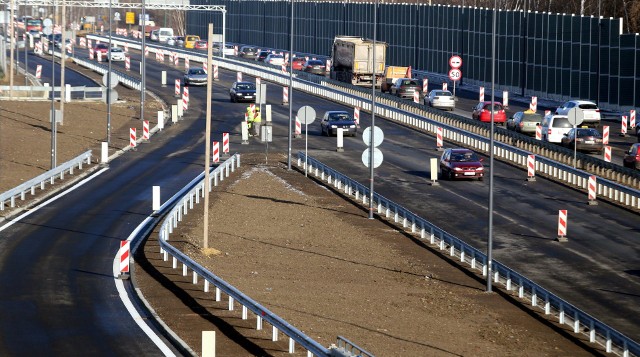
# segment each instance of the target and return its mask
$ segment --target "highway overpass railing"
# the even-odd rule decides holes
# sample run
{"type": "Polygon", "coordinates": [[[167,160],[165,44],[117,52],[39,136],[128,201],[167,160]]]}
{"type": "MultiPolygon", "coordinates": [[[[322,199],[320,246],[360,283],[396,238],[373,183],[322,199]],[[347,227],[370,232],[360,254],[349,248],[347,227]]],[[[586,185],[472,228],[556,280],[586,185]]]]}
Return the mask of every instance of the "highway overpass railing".
{"type": "MultiPolygon", "coordinates": [[[[604,347],[606,352],[626,356],[640,356],[640,344],[595,318],[500,262],[492,260],[492,281],[503,286],[510,293],[515,292],[520,299],[524,299],[527,305],[543,311],[547,317],[554,316],[561,325],[570,325],[576,334],[587,332],[590,343],[596,343],[604,347]]],[[[403,230],[407,231],[447,254],[454,260],[474,271],[479,271],[487,278],[487,256],[479,250],[400,205],[375,192],[373,198],[373,206],[379,216],[391,221],[403,230]]],[[[306,156],[304,152],[299,152],[297,164],[302,170],[314,176],[345,195],[368,207],[370,194],[369,187],[358,182],[324,164],[315,158],[306,156]]]]}
{"type": "MultiPolygon", "coordinates": [[[[110,72],[114,73],[118,81],[125,86],[129,88],[137,90],[141,90],[141,82],[139,79],[118,71],[112,68],[110,72]]],[[[72,59],[76,63],[82,66],[90,69],[97,73],[104,74],[108,72],[108,65],[102,64],[98,62],[82,59],[75,57],[72,59]]]]}
{"type": "Polygon", "coordinates": [[[53,185],[58,176],[62,181],[67,171],[72,175],[76,166],[81,170],[85,162],[88,166],[91,162],[91,157],[92,151],[89,150],[73,159],[62,164],[53,169],[46,172],[10,190],[0,194],[0,210],[4,210],[6,202],[9,202],[9,206],[12,208],[16,206],[16,199],[18,198],[23,201],[26,199],[26,194],[29,193],[35,195],[37,186],[44,190],[46,183],[53,185]]]}
{"type": "MultiPolygon", "coordinates": [[[[170,244],[170,236],[189,210],[195,206],[206,193],[204,172],[191,182],[196,182],[190,190],[180,197],[161,223],[159,233],[159,241],[164,261],[168,261],[171,255],[173,269],[178,268],[178,261],[182,264],[182,276],[187,276],[190,269],[193,274],[193,283],[196,284],[200,276],[204,281],[204,291],[209,292],[211,286],[215,287],[215,301],[222,302],[222,292],[228,296],[228,310],[233,310],[237,301],[242,307],[242,319],[246,321],[249,310],[256,316],[256,329],[261,330],[263,326],[263,320],[272,325],[272,341],[277,341],[279,330],[289,337],[289,353],[294,353],[296,343],[304,348],[315,356],[353,356],[349,351],[363,351],[353,344],[338,340],[341,345],[336,348],[326,348],[266,308],[250,298],[237,289],[203,267],[189,257],[170,244]]],[[[229,177],[230,173],[240,166],[240,154],[235,154],[215,168],[212,172],[207,186],[209,191],[220,182],[229,177]]]]}

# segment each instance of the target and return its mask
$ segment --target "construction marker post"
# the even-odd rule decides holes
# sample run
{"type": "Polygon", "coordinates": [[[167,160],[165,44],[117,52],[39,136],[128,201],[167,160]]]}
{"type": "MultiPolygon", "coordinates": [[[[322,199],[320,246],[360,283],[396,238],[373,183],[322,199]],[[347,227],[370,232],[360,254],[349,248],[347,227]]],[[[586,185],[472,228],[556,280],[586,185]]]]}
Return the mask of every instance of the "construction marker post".
{"type": "Polygon", "coordinates": [[[41,79],[42,69],[42,65],[37,65],[36,70],[36,77],[37,79],[41,79]]]}
{"type": "Polygon", "coordinates": [[[430,181],[431,179],[430,185],[433,186],[439,186],[438,177],[438,159],[436,158],[430,158],[430,181]]]}
{"type": "Polygon", "coordinates": [[[536,124],[536,129],[535,136],[536,140],[542,140],[542,126],[538,124],[537,126],[536,124]]]}
{"type": "Polygon", "coordinates": [[[152,209],[153,211],[157,211],[160,209],[161,205],[160,186],[153,186],[152,191],[152,209]]]}
{"type": "Polygon", "coordinates": [[[215,163],[219,163],[220,159],[219,144],[219,142],[215,141],[213,141],[212,146],[212,162],[215,163]]]}
{"type": "Polygon", "coordinates": [[[178,118],[179,118],[183,117],[184,113],[183,106],[182,98],[178,99],[177,100],[177,113],[178,118]]]}
{"type": "Polygon", "coordinates": [[[503,107],[504,107],[508,108],[509,98],[509,92],[507,91],[503,91],[502,102],[503,100],[503,107]]]}
{"type": "Polygon", "coordinates": [[[609,126],[603,126],[603,145],[608,145],[609,143],[609,139],[610,131],[609,126]]]}
{"type": "Polygon", "coordinates": [[[167,78],[167,74],[166,71],[162,71],[161,74],[161,85],[162,87],[166,87],[167,78]]]}
{"type": "Polygon", "coordinates": [[[175,79],[175,97],[178,98],[180,97],[181,89],[181,80],[179,79],[175,79]]]}
{"type": "Polygon", "coordinates": [[[137,139],[136,132],[136,128],[130,128],[130,147],[131,147],[135,149],[136,145],[137,145],[136,140],[137,139]]]}
{"type": "Polygon", "coordinates": [[[356,124],[356,127],[360,128],[360,108],[358,107],[354,107],[354,120],[356,124]]]}
{"type": "Polygon", "coordinates": [[[108,162],[108,142],[102,142],[101,145],[101,164],[107,164],[108,162]]]}
{"type": "Polygon", "coordinates": [[[441,127],[437,127],[436,132],[436,151],[443,151],[443,128],[441,127]]]}
{"type": "Polygon", "coordinates": [[[237,82],[242,82],[243,75],[242,72],[238,71],[237,74],[237,79],[236,77],[237,82]]]}
{"type": "Polygon", "coordinates": [[[484,102],[485,100],[485,88],[483,87],[479,87],[479,100],[480,102],[484,102]]]}
{"type": "Polygon", "coordinates": [[[612,153],[612,149],[611,146],[605,146],[604,149],[604,156],[603,158],[605,162],[611,162],[612,153]]]}
{"type": "Polygon", "coordinates": [[[222,139],[223,147],[223,155],[226,157],[230,156],[229,155],[229,134],[228,132],[224,132],[223,135],[223,141],[222,139]]]}
{"type": "Polygon", "coordinates": [[[288,87],[283,87],[283,95],[282,104],[285,105],[289,104],[289,98],[288,91],[288,87]]]}
{"type": "Polygon", "coordinates": [[[527,156],[527,181],[531,182],[536,181],[535,175],[536,167],[535,169],[536,162],[535,155],[532,154],[527,156]]]}
{"type": "Polygon", "coordinates": [[[241,144],[246,145],[250,144],[249,143],[248,138],[249,138],[248,131],[248,125],[247,121],[242,121],[241,124],[241,140],[242,138],[241,144]]]}
{"type": "Polygon", "coordinates": [[[620,136],[625,137],[627,133],[627,117],[628,116],[625,115],[621,116],[621,129],[620,136]]]}
{"type": "Polygon", "coordinates": [[[300,138],[301,136],[301,123],[297,116],[297,114],[295,118],[295,123],[294,138],[300,138]]]}
{"type": "Polygon", "coordinates": [[[588,179],[588,204],[591,205],[597,205],[598,203],[596,199],[597,187],[597,179],[595,175],[591,175],[588,179]]]}
{"type": "Polygon", "coordinates": [[[119,261],[120,274],[118,278],[125,280],[129,278],[129,272],[130,246],[129,241],[120,241],[120,248],[118,253],[119,261]]]}
{"type": "Polygon", "coordinates": [[[344,143],[343,136],[343,129],[338,127],[337,132],[336,138],[337,142],[337,147],[336,151],[339,152],[344,152],[343,141],[344,143]]]}
{"type": "Polygon", "coordinates": [[[567,233],[568,214],[567,210],[559,210],[558,219],[558,225],[557,240],[560,242],[568,242],[567,233]]]}
{"type": "Polygon", "coordinates": [[[529,108],[531,111],[536,112],[537,110],[537,96],[532,96],[529,108]]]}
{"type": "Polygon", "coordinates": [[[218,81],[219,79],[219,73],[218,66],[219,65],[215,64],[213,66],[213,80],[218,81]]]}
{"type": "Polygon", "coordinates": [[[189,91],[188,87],[185,86],[183,89],[183,98],[182,96],[183,111],[187,111],[188,110],[189,96],[189,91]]]}
{"type": "Polygon", "coordinates": [[[425,96],[428,92],[428,78],[423,78],[422,83],[422,91],[425,96]]]}
{"type": "Polygon", "coordinates": [[[629,117],[630,121],[629,125],[632,129],[636,128],[636,111],[637,110],[634,109],[630,110],[630,114],[629,117]]]}
{"type": "Polygon", "coordinates": [[[144,120],[143,123],[143,140],[145,141],[149,141],[150,137],[149,126],[149,122],[148,120],[144,120]]]}
{"type": "Polygon", "coordinates": [[[160,130],[164,129],[164,112],[162,111],[158,111],[157,113],[157,117],[158,127],[160,130]]]}

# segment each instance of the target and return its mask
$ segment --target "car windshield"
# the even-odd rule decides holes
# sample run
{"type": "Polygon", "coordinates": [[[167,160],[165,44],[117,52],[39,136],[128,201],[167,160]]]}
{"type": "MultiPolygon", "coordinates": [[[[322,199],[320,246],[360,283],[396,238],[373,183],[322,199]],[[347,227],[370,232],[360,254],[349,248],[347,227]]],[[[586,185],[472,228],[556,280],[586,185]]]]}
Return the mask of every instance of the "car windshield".
{"type": "Polygon", "coordinates": [[[312,65],[321,65],[325,64],[321,61],[317,60],[312,60],[307,62],[309,63],[307,64],[312,65]]]}
{"type": "Polygon", "coordinates": [[[206,74],[204,70],[199,68],[197,69],[192,69],[190,70],[190,74],[195,75],[202,75],[206,74]]]}
{"type": "Polygon", "coordinates": [[[452,96],[452,94],[450,92],[446,91],[436,91],[435,94],[435,96],[452,96]]]}
{"type": "Polygon", "coordinates": [[[282,55],[272,54],[270,58],[273,59],[282,59],[283,57],[282,55]]]}
{"type": "Polygon", "coordinates": [[[601,134],[595,129],[578,129],[578,137],[586,137],[590,136],[601,137],[601,134]]]}
{"type": "Polygon", "coordinates": [[[479,160],[477,156],[474,152],[469,151],[467,152],[452,152],[451,157],[451,161],[456,162],[478,162],[479,160]]]}
{"type": "Polygon", "coordinates": [[[401,85],[406,86],[418,86],[418,83],[416,81],[410,80],[403,80],[401,84],[401,85]]]}
{"type": "Polygon", "coordinates": [[[524,122],[541,122],[542,120],[542,116],[538,114],[524,114],[522,120],[524,122]]]}
{"type": "MultiPolygon", "coordinates": [[[[499,111],[503,110],[503,109],[502,105],[498,103],[494,103],[494,109],[495,111],[499,111]]],[[[486,104],[483,109],[489,111],[491,110],[491,103],[487,104],[486,104]]]]}
{"type": "Polygon", "coordinates": [[[571,128],[572,126],[573,125],[569,122],[568,118],[562,117],[557,117],[553,120],[552,127],[559,128],[571,128]]]}
{"type": "Polygon", "coordinates": [[[237,87],[238,90],[255,90],[255,85],[251,83],[240,83],[242,84],[238,84],[237,87]]]}
{"type": "Polygon", "coordinates": [[[596,105],[592,103],[582,103],[584,104],[580,104],[578,107],[582,109],[592,110],[596,110],[598,109],[597,105],[596,105]]]}
{"type": "Polygon", "coordinates": [[[123,52],[122,49],[118,48],[111,48],[111,51],[112,53],[123,52]]]}
{"type": "Polygon", "coordinates": [[[349,114],[345,113],[333,113],[329,115],[329,121],[345,121],[351,120],[351,118],[349,114]]]}

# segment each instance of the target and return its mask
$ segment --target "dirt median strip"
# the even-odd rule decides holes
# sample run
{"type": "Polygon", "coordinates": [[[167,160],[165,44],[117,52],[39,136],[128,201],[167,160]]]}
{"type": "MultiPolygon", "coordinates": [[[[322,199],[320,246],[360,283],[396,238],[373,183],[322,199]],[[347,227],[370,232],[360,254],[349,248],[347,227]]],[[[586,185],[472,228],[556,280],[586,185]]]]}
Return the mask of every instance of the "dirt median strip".
{"type": "MultiPolygon", "coordinates": [[[[261,165],[264,155],[243,155],[242,167],[212,193],[210,207],[209,243],[219,254],[206,255],[202,253],[202,204],[189,212],[170,238],[174,245],[213,272],[323,345],[334,343],[338,334],[344,336],[377,356],[474,355],[591,355],[578,344],[496,294],[485,294],[483,283],[462,271],[403,233],[378,220],[369,220],[362,209],[295,171],[287,171],[284,162],[271,166],[261,165]]],[[[227,311],[228,301],[216,303],[214,293],[204,293],[201,286],[193,286],[191,279],[161,260],[155,232],[145,244],[144,253],[136,258],[142,269],[136,269],[136,278],[144,295],[159,315],[193,350],[200,352],[201,330],[219,331],[218,347],[220,355],[286,354],[287,349],[283,336],[277,344],[270,341],[271,328],[255,331],[255,316],[241,321],[239,311],[227,311]]]]}

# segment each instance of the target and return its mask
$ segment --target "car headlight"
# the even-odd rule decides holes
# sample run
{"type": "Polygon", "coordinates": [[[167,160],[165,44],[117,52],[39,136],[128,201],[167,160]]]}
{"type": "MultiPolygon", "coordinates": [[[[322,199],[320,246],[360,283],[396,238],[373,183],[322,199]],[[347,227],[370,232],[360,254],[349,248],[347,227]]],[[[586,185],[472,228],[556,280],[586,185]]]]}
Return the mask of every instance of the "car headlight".
{"type": "Polygon", "coordinates": [[[354,125],[350,125],[350,128],[354,128],[357,126],[354,125]]]}
{"type": "Polygon", "coordinates": [[[479,167],[475,169],[477,170],[475,171],[483,171],[483,167],[479,167]]]}
{"type": "Polygon", "coordinates": [[[332,128],[334,129],[338,127],[335,125],[331,125],[331,129],[332,128]]]}
{"type": "Polygon", "coordinates": [[[462,169],[458,167],[456,167],[455,166],[454,171],[462,171],[462,169]]]}

